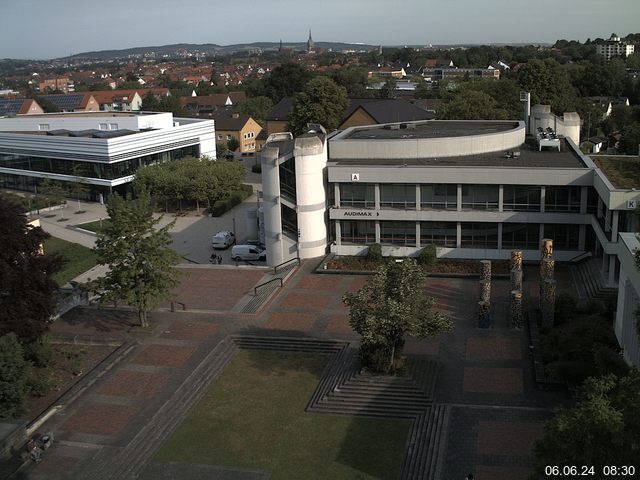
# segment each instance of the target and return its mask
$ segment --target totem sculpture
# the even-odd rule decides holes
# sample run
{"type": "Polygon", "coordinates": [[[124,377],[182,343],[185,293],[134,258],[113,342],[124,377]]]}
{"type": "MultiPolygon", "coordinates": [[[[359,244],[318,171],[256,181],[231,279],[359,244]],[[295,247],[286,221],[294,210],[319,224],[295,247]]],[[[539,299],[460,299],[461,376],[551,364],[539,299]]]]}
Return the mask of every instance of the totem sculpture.
{"type": "Polygon", "coordinates": [[[542,315],[542,324],[546,327],[550,327],[554,325],[556,289],[556,282],[554,279],[554,273],[555,263],[552,258],[553,250],[553,239],[543,239],[541,243],[540,285],[540,304],[542,315]]]}
{"type": "Polygon", "coordinates": [[[478,301],[478,328],[490,328],[491,324],[490,311],[490,302],[478,301]]]}
{"type": "Polygon", "coordinates": [[[491,281],[491,261],[487,260],[481,260],[480,287],[480,298],[478,310],[478,328],[489,328],[491,324],[490,311],[491,281]]]}
{"type": "Polygon", "coordinates": [[[523,296],[521,291],[511,291],[510,300],[510,307],[511,327],[517,329],[521,329],[523,324],[522,301],[523,296]]]}
{"type": "Polygon", "coordinates": [[[522,255],[523,255],[521,250],[515,250],[511,252],[510,274],[511,284],[511,290],[521,291],[522,289],[523,274],[522,269],[522,255]]]}

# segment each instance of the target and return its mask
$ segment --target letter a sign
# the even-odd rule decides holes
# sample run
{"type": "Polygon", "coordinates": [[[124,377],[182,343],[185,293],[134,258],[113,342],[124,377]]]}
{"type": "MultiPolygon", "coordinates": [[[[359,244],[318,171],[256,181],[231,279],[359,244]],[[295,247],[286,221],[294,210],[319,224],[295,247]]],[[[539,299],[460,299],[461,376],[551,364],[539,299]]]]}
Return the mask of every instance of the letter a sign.
{"type": "Polygon", "coordinates": [[[352,172],[351,177],[352,182],[359,181],[360,181],[359,174],[360,173],[353,173],[352,172]]]}

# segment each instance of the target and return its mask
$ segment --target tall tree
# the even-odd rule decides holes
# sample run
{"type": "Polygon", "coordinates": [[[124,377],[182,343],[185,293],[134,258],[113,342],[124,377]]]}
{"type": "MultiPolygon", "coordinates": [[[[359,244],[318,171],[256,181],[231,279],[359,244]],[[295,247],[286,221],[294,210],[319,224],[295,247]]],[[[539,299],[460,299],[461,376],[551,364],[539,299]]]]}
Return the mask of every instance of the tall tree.
{"type": "Polygon", "coordinates": [[[148,326],[148,313],[156,308],[162,300],[170,298],[170,290],[178,284],[179,272],[175,267],[181,256],[169,247],[172,241],[169,232],[174,222],[160,228],[156,227],[161,219],[154,217],[150,196],[146,191],[142,191],[136,200],[124,199],[116,195],[112,196],[107,206],[110,221],[104,231],[98,235],[95,249],[100,263],[110,267],[105,276],[90,282],[89,288],[98,294],[102,301],[114,301],[121,300],[136,309],[141,326],[148,326]]]}
{"type": "Polygon", "coordinates": [[[307,83],[311,78],[311,73],[301,66],[291,62],[287,62],[275,68],[263,81],[265,94],[271,98],[275,104],[283,98],[292,96],[302,91],[307,83]]]}
{"type": "Polygon", "coordinates": [[[0,418],[14,418],[22,414],[25,394],[26,390],[27,369],[28,365],[23,356],[23,349],[18,339],[15,334],[11,333],[6,335],[0,336],[0,418]]]}
{"type": "Polygon", "coordinates": [[[308,123],[320,123],[328,130],[333,130],[338,126],[348,105],[346,89],[338,85],[329,78],[320,76],[313,79],[308,82],[303,92],[296,95],[292,109],[289,115],[289,129],[296,134],[303,133],[308,123]]]}
{"type": "Polygon", "coordinates": [[[569,76],[562,66],[552,59],[541,60],[535,59],[527,62],[518,72],[518,81],[522,88],[531,93],[531,98],[532,104],[545,104],[550,105],[552,110],[559,114],[575,109],[576,92],[569,80],[569,76]]]}
{"type": "Polygon", "coordinates": [[[27,220],[19,206],[4,195],[0,195],[0,270],[0,336],[13,332],[26,344],[39,338],[48,328],[48,324],[55,309],[54,296],[58,286],[50,277],[62,267],[62,258],[57,255],[42,255],[41,247],[43,242],[48,236],[40,227],[33,227],[27,224],[27,220]]]}
{"type": "Polygon", "coordinates": [[[343,302],[350,307],[350,324],[353,330],[361,335],[360,355],[364,365],[377,372],[393,372],[396,366],[396,361],[404,345],[404,336],[408,334],[420,338],[426,338],[452,329],[453,325],[450,319],[432,309],[436,300],[424,295],[425,272],[411,259],[405,259],[402,263],[390,262],[379,268],[375,275],[369,278],[365,286],[355,293],[346,293],[343,298],[343,302]]]}
{"type": "Polygon", "coordinates": [[[269,97],[263,96],[249,97],[243,102],[238,104],[235,110],[237,113],[249,115],[260,124],[264,127],[265,125],[265,119],[273,107],[273,102],[269,97]]]}
{"type": "Polygon", "coordinates": [[[437,112],[437,118],[451,120],[451,119],[472,120],[484,119],[488,120],[493,119],[505,119],[509,116],[505,110],[498,108],[497,102],[489,95],[483,92],[472,90],[462,90],[456,94],[452,100],[440,107],[437,112]]]}
{"type": "MultiPolygon", "coordinates": [[[[640,369],[634,368],[625,376],[617,377],[613,375],[587,379],[578,393],[575,406],[563,409],[545,425],[544,436],[536,443],[535,452],[536,478],[549,478],[545,474],[545,465],[586,465],[595,467],[596,477],[602,474],[603,467],[613,465],[634,465],[638,468],[637,461],[640,457],[640,417],[638,413],[637,401],[640,396],[640,369]]],[[[630,474],[624,478],[631,478],[630,474]]]]}

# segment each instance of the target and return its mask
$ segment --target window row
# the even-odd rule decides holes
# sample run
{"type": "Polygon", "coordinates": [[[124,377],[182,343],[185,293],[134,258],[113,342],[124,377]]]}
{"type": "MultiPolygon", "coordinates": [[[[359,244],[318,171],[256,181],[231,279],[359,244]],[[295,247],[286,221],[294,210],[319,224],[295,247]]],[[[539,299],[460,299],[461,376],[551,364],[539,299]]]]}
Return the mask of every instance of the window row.
{"type": "MultiPolygon", "coordinates": [[[[503,211],[541,211],[542,199],[540,186],[527,186],[505,185],[503,189],[503,211]]],[[[462,185],[461,206],[462,210],[482,210],[497,211],[499,207],[499,185],[462,185]]],[[[420,185],[420,209],[457,210],[458,193],[456,184],[434,184],[432,185],[420,185]]],[[[581,196],[581,186],[554,187],[545,187],[545,197],[544,206],[546,212],[580,212],[581,196]]],[[[416,209],[416,184],[380,184],[379,189],[380,195],[379,208],[390,209],[416,209]]],[[[346,184],[340,184],[340,207],[372,209],[376,208],[374,184],[346,184]]],[[[587,206],[590,213],[597,209],[597,193],[590,187],[587,206]]]]}
{"type": "Polygon", "coordinates": [[[75,176],[89,178],[112,180],[131,175],[140,167],[176,160],[189,156],[199,157],[199,147],[196,145],[163,152],[129,159],[113,163],[88,162],[82,161],[9,154],[0,154],[0,167],[40,172],[75,176]]]}
{"type": "MultiPolygon", "coordinates": [[[[498,223],[461,222],[461,248],[498,249],[499,232],[498,223]]],[[[540,240],[540,224],[520,224],[502,223],[502,249],[538,249],[540,240]]],[[[419,222],[420,245],[434,244],[443,247],[455,248],[457,244],[457,222],[419,222]]],[[[384,245],[416,246],[416,222],[380,221],[380,243],[384,245]]],[[[360,221],[342,220],[340,224],[341,232],[340,238],[342,244],[370,244],[376,242],[375,221],[360,221]]],[[[578,250],[579,225],[544,224],[544,237],[553,239],[555,248],[561,250],[578,250]]]]}

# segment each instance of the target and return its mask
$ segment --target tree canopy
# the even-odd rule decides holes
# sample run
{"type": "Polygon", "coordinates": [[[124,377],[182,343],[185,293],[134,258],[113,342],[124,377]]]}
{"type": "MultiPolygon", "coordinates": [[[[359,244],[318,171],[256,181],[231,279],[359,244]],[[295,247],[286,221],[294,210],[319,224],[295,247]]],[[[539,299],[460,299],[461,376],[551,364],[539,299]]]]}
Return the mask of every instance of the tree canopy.
{"type": "Polygon", "coordinates": [[[261,91],[258,95],[269,96],[275,104],[285,97],[290,97],[303,90],[305,86],[312,76],[311,72],[299,65],[291,62],[287,62],[273,69],[262,81],[260,88],[254,87],[261,91]]]}
{"type": "Polygon", "coordinates": [[[426,275],[421,267],[412,259],[404,259],[402,263],[390,262],[379,268],[376,272],[358,292],[344,294],[343,301],[350,309],[350,324],[353,330],[362,336],[360,354],[364,365],[377,372],[393,372],[396,366],[396,361],[404,345],[404,335],[408,334],[420,338],[425,338],[453,329],[453,324],[449,318],[433,310],[435,300],[424,295],[424,285],[426,275]]]}
{"type": "Polygon", "coordinates": [[[338,85],[330,78],[321,76],[313,79],[308,82],[303,92],[297,94],[291,111],[289,115],[289,130],[297,134],[303,133],[308,123],[319,123],[329,130],[337,128],[348,105],[347,93],[345,88],[338,85]]]}
{"type": "Polygon", "coordinates": [[[175,267],[181,256],[169,247],[172,241],[169,232],[173,222],[161,228],[157,228],[161,219],[154,216],[149,194],[143,189],[136,200],[124,199],[117,195],[112,195],[106,209],[110,220],[105,228],[98,236],[95,249],[100,263],[109,267],[106,275],[89,283],[88,288],[97,293],[102,301],[123,301],[137,310],[141,327],[148,325],[147,315],[163,301],[170,298],[170,290],[178,284],[179,272],[175,267]]]}
{"type": "Polygon", "coordinates": [[[54,296],[59,286],[52,280],[51,275],[61,269],[63,260],[59,255],[41,255],[41,244],[49,235],[39,227],[32,227],[27,224],[27,220],[18,205],[5,196],[0,194],[0,267],[0,298],[2,299],[0,311],[0,336],[12,332],[16,334],[22,343],[32,342],[42,335],[48,328],[48,324],[55,310],[55,301],[54,296]]]}
{"type": "Polygon", "coordinates": [[[640,396],[640,369],[634,368],[625,376],[617,377],[613,375],[587,379],[579,391],[575,406],[563,409],[545,425],[544,436],[535,445],[535,459],[537,478],[546,478],[544,470],[545,465],[585,465],[594,466],[596,472],[602,472],[603,466],[616,465],[637,465],[637,461],[640,456],[640,417],[638,413],[637,401],[640,396]]]}
{"type": "Polygon", "coordinates": [[[559,63],[552,59],[547,58],[543,60],[534,59],[529,61],[521,67],[518,73],[518,82],[524,90],[530,92],[532,104],[541,104],[550,105],[553,111],[559,114],[566,112],[575,110],[576,94],[574,87],[571,83],[567,72],[559,63]]]}

